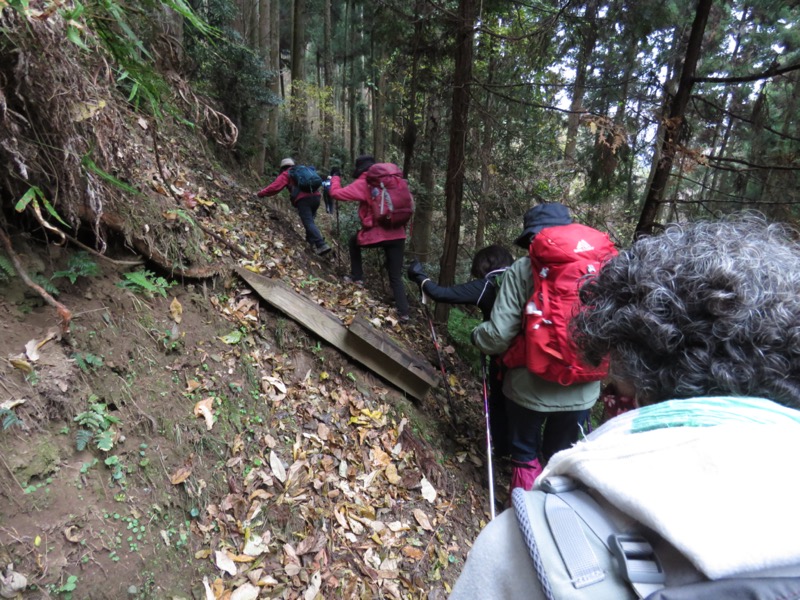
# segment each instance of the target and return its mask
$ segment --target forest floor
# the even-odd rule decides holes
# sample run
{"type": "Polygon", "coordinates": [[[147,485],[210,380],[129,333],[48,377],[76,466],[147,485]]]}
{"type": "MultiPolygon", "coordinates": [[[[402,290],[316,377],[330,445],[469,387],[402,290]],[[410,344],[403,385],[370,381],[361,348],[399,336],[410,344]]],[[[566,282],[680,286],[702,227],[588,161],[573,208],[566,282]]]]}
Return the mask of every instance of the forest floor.
{"type": "MultiPolygon", "coordinates": [[[[50,275],[72,269],[73,277],[54,278],[59,300],[74,313],[70,334],[60,336],[57,314],[15,276],[0,284],[0,339],[4,359],[0,367],[0,404],[5,410],[0,435],[0,567],[26,577],[21,598],[141,599],[350,598],[444,598],[458,575],[473,540],[488,517],[479,383],[445,339],[442,345],[461,423],[452,427],[442,386],[417,403],[259,299],[230,269],[211,279],[179,283],[151,278],[152,290],[125,277],[132,269],[89,256],[99,270],[91,276],[76,276],[76,251],[18,235],[13,240],[29,271],[50,275]]],[[[349,262],[347,256],[318,258],[305,248],[299,223],[284,197],[261,200],[217,174],[202,181],[213,201],[186,209],[203,212],[205,226],[255,258],[247,261],[209,237],[208,252],[286,282],[346,321],[359,312],[397,341],[437,362],[424,314],[417,307],[413,323],[404,327],[395,321],[377,255],[367,265],[368,285],[363,291],[341,281],[349,262]]],[[[330,239],[335,239],[337,220],[321,211],[317,221],[330,239]]],[[[108,251],[117,259],[136,258],[121,247],[108,251]]]]}

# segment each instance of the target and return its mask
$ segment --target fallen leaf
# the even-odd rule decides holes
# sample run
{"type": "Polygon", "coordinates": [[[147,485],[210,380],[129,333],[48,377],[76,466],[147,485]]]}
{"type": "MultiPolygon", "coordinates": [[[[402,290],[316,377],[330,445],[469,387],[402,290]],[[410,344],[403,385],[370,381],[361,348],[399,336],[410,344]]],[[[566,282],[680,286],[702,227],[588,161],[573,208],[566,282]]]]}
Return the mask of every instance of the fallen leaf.
{"type": "Polygon", "coordinates": [[[304,600],[314,600],[318,593],[321,586],[321,575],[319,571],[317,571],[312,575],[309,587],[306,590],[303,596],[304,600]]]}
{"type": "Polygon", "coordinates": [[[190,476],[192,472],[191,468],[187,466],[183,466],[178,469],[175,472],[171,477],[170,480],[173,485],[177,485],[187,480],[190,476]]]}
{"type": "Polygon", "coordinates": [[[413,512],[414,517],[422,528],[427,531],[432,531],[433,529],[428,517],[422,510],[418,509],[414,509],[413,512]]]}
{"type": "Polygon", "coordinates": [[[232,345],[238,344],[241,340],[243,335],[241,331],[235,330],[224,336],[219,337],[220,340],[227,344],[232,345]]]}
{"type": "Polygon", "coordinates": [[[37,341],[34,339],[28,341],[25,346],[25,353],[28,359],[33,362],[37,361],[40,357],[38,350],[38,346],[37,341]]]}
{"type": "Polygon", "coordinates": [[[214,552],[216,566],[221,570],[233,576],[237,575],[237,567],[230,555],[225,551],[218,550],[214,552]]]}
{"type": "Polygon", "coordinates": [[[396,485],[403,479],[397,474],[397,469],[394,463],[390,463],[386,468],[384,472],[385,475],[390,484],[396,485]]]}
{"type": "Polygon", "coordinates": [[[423,498],[432,503],[436,500],[437,494],[436,490],[428,480],[423,476],[421,483],[421,491],[423,498]]]}
{"type": "Polygon", "coordinates": [[[202,581],[205,589],[205,600],[217,600],[209,584],[207,576],[204,576],[202,581]]]}
{"type": "Polygon", "coordinates": [[[182,304],[174,297],[170,305],[170,313],[175,323],[180,323],[182,319],[182,304]]]}
{"type": "Polygon", "coordinates": [[[9,412],[13,408],[17,406],[25,403],[27,401],[24,399],[16,399],[14,400],[8,400],[0,403],[0,409],[8,410],[9,412]]]}
{"type": "Polygon", "coordinates": [[[255,600],[259,594],[259,588],[251,583],[245,583],[231,593],[230,600],[255,600]]]}
{"type": "Polygon", "coordinates": [[[22,358],[12,358],[8,360],[12,366],[16,368],[21,370],[27,374],[33,373],[33,367],[26,359],[22,358]]]}
{"type": "Polygon", "coordinates": [[[69,542],[76,543],[80,543],[83,537],[78,533],[76,531],[77,528],[75,526],[71,526],[64,529],[64,533],[65,537],[69,542]]]}
{"type": "Polygon", "coordinates": [[[206,427],[209,432],[212,428],[214,423],[213,414],[213,405],[214,397],[209,397],[197,402],[194,408],[194,415],[197,417],[202,416],[206,422],[206,427]]]}
{"type": "Polygon", "coordinates": [[[280,459],[275,452],[271,449],[269,460],[271,468],[275,477],[282,483],[286,483],[286,473],[282,463],[280,459]]]}
{"type": "Polygon", "coordinates": [[[406,545],[408,546],[403,547],[401,551],[405,556],[414,560],[420,560],[423,558],[424,554],[422,550],[418,548],[412,546],[406,545]]]}

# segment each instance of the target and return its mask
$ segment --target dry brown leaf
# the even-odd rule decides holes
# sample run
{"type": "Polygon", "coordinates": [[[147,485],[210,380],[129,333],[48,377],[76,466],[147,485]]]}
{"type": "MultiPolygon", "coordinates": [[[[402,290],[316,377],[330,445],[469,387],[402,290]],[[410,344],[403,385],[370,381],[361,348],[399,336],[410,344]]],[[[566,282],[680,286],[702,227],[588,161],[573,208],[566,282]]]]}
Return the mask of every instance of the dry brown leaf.
{"type": "Polygon", "coordinates": [[[271,450],[269,460],[272,471],[274,476],[282,483],[286,483],[286,472],[280,459],[274,451],[275,450],[271,450]]]}
{"type": "Polygon", "coordinates": [[[421,560],[424,555],[422,549],[407,545],[402,548],[402,552],[405,556],[414,560],[421,560]]]}
{"type": "Polygon", "coordinates": [[[174,297],[170,305],[170,314],[175,322],[176,323],[181,323],[183,310],[181,303],[174,297]]]}
{"type": "Polygon", "coordinates": [[[78,533],[76,533],[76,526],[70,526],[65,528],[63,532],[67,540],[72,543],[80,543],[82,540],[82,536],[78,533]]]}
{"type": "Polygon", "coordinates": [[[427,531],[432,531],[433,529],[428,517],[422,510],[418,509],[414,509],[413,514],[416,520],[423,529],[427,531]]]}
{"type": "Polygon", "coordinates": [[[209,397],[197,402],[194,408],[194,415],[198,417],[202,416],[205,420],[207,429],[209,432],[212,428],[214,423],[213,414],[213,407],[214,397],[209,397]]]}
{"type": "Polygon", "coordinates": [[[401,482],[401,478],[398,474],[397,469],[394,463],[389,463],[384,472],[385,475],[390,484],[396,485],[401,482]]]}
{"type": "Polygon", "coordinates": [[[184,465],[176,470],[170,478],[170,480],[173,485],[177,485],[184,482],[191,476],[192,472],[192,468],[184,465]]]}

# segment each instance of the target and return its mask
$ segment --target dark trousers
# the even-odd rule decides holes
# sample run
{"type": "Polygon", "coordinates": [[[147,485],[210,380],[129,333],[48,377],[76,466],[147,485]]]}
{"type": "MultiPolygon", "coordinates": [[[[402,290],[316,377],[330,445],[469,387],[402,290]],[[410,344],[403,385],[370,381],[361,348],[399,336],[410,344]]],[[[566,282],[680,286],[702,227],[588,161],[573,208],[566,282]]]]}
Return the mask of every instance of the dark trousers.
{"type": "Polygon", "coordinates": [[[494,451],[497,457],[510,455],[510,448],[508,426],[508,418],[505,405],[506,401],[502,388],[503,384],[499,359],[495,357],[489,357],[488,386],[488,404],[490,420],[490,432],[494,451]]]}
{"type": "Polygon", "coordinates": [[[353,280],[363,280],[362,248],[384,248],[385,264],[388,274],[390,286],[393,293],[397,311],[400,316],[409,316],[409,303],[405,291],[402,272],[403,268],[405,239],[388,240],[364,246],[359,246],[355,235],[349,240],[349,248],[351,263],[351,275],[353,280]]]}
{"type": "Polygon", "coordinates": [[[320,246],[325,242],[315,222],[315,216],[320,205],[320,196],[308,196],[298,200],[296,204],[296,208],[305,229],[306,237],[306,241],[315,248],[320,246]]]}
{"type": "Polygon", "coordinates": [[[538,458],[543,466],[556,452],[570,447],[579,439],[580,428],[585,426],[591,410],[552,412],[544,412],[527,409],[508,399],[506,404],[512,460],[526,463],[538,458]]]}

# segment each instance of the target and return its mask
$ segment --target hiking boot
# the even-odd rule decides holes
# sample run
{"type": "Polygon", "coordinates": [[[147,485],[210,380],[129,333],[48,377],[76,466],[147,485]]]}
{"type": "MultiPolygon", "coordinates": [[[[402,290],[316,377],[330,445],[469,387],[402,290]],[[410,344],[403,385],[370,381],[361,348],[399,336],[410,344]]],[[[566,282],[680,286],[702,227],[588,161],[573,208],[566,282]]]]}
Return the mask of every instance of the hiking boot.
{"type": "Polygon", "coordinates": [[[325,242],[323,242],[323,243],[315,248],[314,251],[317,255],[321,256],[331,252],[332,248],[325,242]]]}
{"type": "Polygon", "coordinates": [[[398,320],[401,325],[406,325],[410,323],[411,321],[410,315],[398,315],[398,320]]]}
{"type": "Polygon", "coordinates": [[[350,283],[360,288],[363,288],[364,284],[363,280],[359,279],[354,279],[350,276],[346,274],[343,278],[343,279],[346,283],[350,283]]]}

